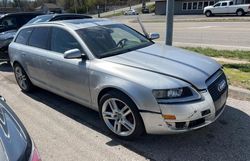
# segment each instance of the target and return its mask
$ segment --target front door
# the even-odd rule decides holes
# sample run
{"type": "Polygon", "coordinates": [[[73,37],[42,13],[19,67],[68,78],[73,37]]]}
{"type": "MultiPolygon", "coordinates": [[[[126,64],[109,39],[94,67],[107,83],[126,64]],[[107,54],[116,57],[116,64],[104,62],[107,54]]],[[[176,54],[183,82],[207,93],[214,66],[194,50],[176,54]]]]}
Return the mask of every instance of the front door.
{"type": "Polygon", "coordinates": [[[219,2],[215,4],[213,10],[212,8],[212,13],[215,14],[222,12],[220,11],[221,7],[221,2],[219,2]]]}

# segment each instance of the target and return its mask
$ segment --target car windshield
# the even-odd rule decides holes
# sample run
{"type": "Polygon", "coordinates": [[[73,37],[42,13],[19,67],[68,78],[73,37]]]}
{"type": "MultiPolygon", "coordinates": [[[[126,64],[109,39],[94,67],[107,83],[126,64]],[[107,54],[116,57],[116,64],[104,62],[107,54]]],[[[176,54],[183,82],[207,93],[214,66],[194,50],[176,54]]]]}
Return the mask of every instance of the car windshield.
{"type": "Polygon", "coordinates": [[[112,25],[98,26],[81,29],[77,30],[77,32],[79,35],[83,40],[94,55],[98,58],[102,58],[116,55],[131,51],[145,47],[153,44],[153,42],[152,42],[146,38],[141,34],[125,25],[119,24],[114,24],[112,25]]]}
{"type": "Polygon", "coordinates": [[[38,16],[30,20],[27,24],[33,24],[41,22],[45,22],[49,21],[52,17],[52,15],[45,15],[41,16],[38,16]]]}

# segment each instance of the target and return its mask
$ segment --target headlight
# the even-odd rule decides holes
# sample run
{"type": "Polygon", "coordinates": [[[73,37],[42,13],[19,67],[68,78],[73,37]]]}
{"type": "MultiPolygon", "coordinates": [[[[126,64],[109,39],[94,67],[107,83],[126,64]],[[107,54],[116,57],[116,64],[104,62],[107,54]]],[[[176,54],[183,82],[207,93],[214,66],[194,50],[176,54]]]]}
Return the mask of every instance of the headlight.
{"type": "Polygon", "coordinates": [[[166,102],[178,102],[191,101],[196,100],[201,98],[200,94],[193,89],[189,87],[185,87],[181,88],[177,88],[161,90],[153,90],[153,94],[156,99],[159,100],[166,100],[166,102]]]}

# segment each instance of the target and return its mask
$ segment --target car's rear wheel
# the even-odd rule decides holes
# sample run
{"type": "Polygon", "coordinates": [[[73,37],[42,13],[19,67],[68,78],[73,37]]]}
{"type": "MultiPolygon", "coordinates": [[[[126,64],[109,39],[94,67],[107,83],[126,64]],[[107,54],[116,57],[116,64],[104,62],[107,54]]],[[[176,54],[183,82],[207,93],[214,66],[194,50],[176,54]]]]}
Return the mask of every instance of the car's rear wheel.
{"type": "Polygon", "coordinates": [[[237,10],[236,14],[238,15],[236,16],[243,16],[244,15],[244,11],[242,9],[238,9],[240,10],[237,10]]]}
{"type": "Polygon", "coordinates": [[[100,113],[101,117],[105,124],[112,133],[119,137],[123,139],[132,139],[141,135],[144,131],[144,126],[140,115],[136,106],[130,98],[124,94],[118,91],[111,91],[102,96],[99,103],[100,107],[100,113]]]}
{"type": "Polygon", "coordinates": [[[205,13],[206,17],[211,17],[212,16],[212,12],[210,11],[206,11],[205,13]]]}
{"type": "Polygon", "coordinates": [[[34,87],[27,75],[23,68],[18,64],[15,64],[14,67],[14,72],[16,80],[19,86],[22,90],[22,91],[27,92],[28,92],[32,91],[34,87]]]}

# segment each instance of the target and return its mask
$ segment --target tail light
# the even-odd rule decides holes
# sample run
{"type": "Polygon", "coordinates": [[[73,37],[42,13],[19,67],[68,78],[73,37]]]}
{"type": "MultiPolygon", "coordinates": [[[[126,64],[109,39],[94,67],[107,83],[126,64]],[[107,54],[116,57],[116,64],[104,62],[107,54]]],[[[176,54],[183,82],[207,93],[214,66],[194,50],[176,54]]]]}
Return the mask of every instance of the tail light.
{"type": "Polygon", "coordinates": [[[32,161],[41,161],[41,158],[40,157],[37,149],[35,145],[32,153],[31,160],[32,161]]]}

